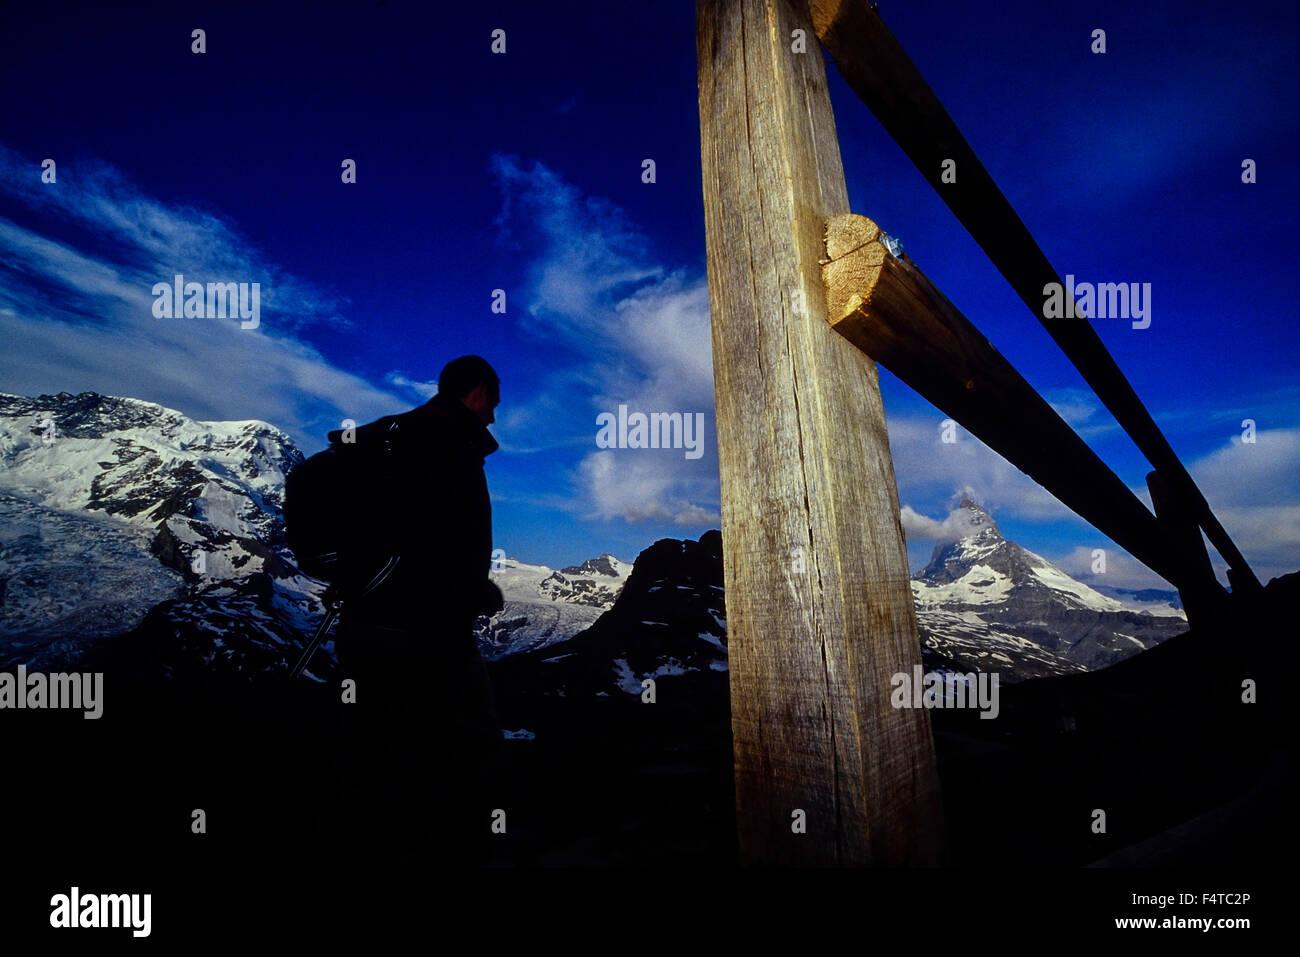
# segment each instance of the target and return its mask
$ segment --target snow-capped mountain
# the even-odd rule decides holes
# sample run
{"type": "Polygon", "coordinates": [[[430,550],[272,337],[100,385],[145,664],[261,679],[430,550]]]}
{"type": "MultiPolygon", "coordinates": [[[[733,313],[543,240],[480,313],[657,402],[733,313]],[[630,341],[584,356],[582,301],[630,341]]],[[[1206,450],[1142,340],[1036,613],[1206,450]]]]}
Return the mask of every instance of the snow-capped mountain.
{"type": "Polygon", "coordinates": [[[588,559],[578,566],[569,566],[551,574],[537,586],[541,594],[554,600],[586,605],[607,610],[612,606],[619,592],[631,573],[632,566],[607,553],[595,559],[588,559]]]}
{"type": "Polygon", "coordinates": [[[200,422],[154,403],[87,393],[75,396],[63,393],[35,398],[0,395],[0,486],[7,495],[61,511],[88,512],[115,518],[150,533],[151,548],[159,558],[194,582],[220,581],[275,564],[284,474],[303,457],[284,432],[262,421],[200,422]],[[205,556],[197,569],[194,561],[201,552],[205,556]]]}
{"type": "MultiPolygon", "coordinates": [[[[1183,613],[1147,594],[1128,602],[1104,595],[1078,581],[1042,557],[1004,539],[990,515],[971,502],[963,502],[967,531],[957,541],[936,547],[931,562],[913,581],[925,665],[933,670],[997,671],[1007,683],[1032,677],[1094,670],[1150,647],[1188,628],[1183,613]]],[[[673,699],[696,694],[726,696],[727,644],[720,532],[711,531],[697,542],[664,539],[642,552],[613,608],[572,640],[500,658],[494,670],[510,694],[528,695],[636,697],[645,678],[665,679],[664,688],[673,699]]]]}
{"type": "Polygon", "coordinates": [[[490,575],[503,593],[504,608],[492,618],[481,618],[476,629],[481,651],[486,659],[495,659],[504,655],[540,649],[575,636],[596,622],[614,603],[634,567],[607,553],[595,559],[556,571],[546,566],[529,564],[508,558],[496,561],[490,575]]]}
{"type": "Polygon", "coordinates": [[[268,596],[267,613],[283,618],[266,638],[275,645],[289,640],[319,612],[321,585],[299,574],[285,545],[280,511],[285,473],[303,457],[284,432],[262,421],[201,422],[151,402],[86,393],[31,398],[0,394],[0,573],[4,579],[4,601],[0,618],[0,660],[71,661],[106,637],[132,629],[144,620],[215,589],[223,594],[235,586],[268,596]]]}
{"type": "MultiPolygon", "coordinates": [[[[285,432],[260,421],[202,422],[151,402],[89,393],[30,398],[0,394],[0,668],[25,662],[31,667],[69,667],[111,637],[113,658],[166,674],[209,672],[254,675],[284,673],[323,616],[323,584],[301,574],[284,540],[282,505],[285,474],[304,458],[285,432]]],[[[507,600],[502,613],[479,621],[479,636],[486,657],[567,640],[590,626],[612,605],[632,566],[606,554],[558,571],[505,558],[492,573],[507,600]]],[[[329,642],[312,662],[312,677],[328,675],[334,664],[329,642]]]]}
{"type": "Polygon", "coordinates": [[[645,678],[681,678],[688,683],[702,680],[726,701],[727,668],[725,608],[723,598],[721,534],[716,530],[705,533],[698,541],[661,539],[639,554],[613,607],[582,633],[561,644],[509,655],[496,662],[494,675],[500,679],[506,694],[613,697],[640,696],[645,678]]]}
{"type": "MultiPolygon", "coordinates": [[[[302,575],[284,541],[281,511],[284,475],[304,458],[284,432],[262,421],[202,422],[150,402],[88,393],[27,398],[0,394],[0,668],[23,662],[35,667],[69,666],[111,638],[114,652],[163,673],[283,674],[320,619],[322,584],[302,575]]],[[[645,678],[696,674],[714,683],[727,670],[720,535],[711,531],[697,542],[662,539],[629,564],[609,554],[558,570],[509,558],[496,561],[491,574],[506,599],[502,612],[477,624],[480,647],[489,660],[517,659],[545,687],[559,693],[634,694],[645,678]]],[[[966,501],[967,531],[959,540],[940,546],[912,583],[926,660],[931,666],[1002,671],[1006,680],[1100,668],[1186,629],[1185,617],[1157,594],[1105,595],[1075,580],[1045,559],[1004,539],[988,513],[966,501]]],[[[334,666],[329,643],[312,663],[312,677],[325,678],[334,666]]]]}
{"type": "Polygon", "coordinates": [[[990,515],[969,499],[960,503],[966,532],[953,543],[937,545],[929,564],[915,576],[912,585],[926,660],[947,658],[961,669],[1006,670],[1009,678],[1094,670],[1150,647],[1187,629],[1185,614],[1168,603],[1132,598],[1127,601],[1105,595],[1078,581],[1042,557],[1004,538],[990,515]]]}

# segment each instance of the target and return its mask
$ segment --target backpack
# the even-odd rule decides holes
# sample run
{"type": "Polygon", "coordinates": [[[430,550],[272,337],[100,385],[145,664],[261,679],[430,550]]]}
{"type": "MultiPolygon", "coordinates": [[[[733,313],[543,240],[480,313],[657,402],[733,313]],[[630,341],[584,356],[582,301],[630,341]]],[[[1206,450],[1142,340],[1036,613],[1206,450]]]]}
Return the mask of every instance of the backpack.
{"type": "Polygon", "coordinates": [[[383,539],[383,530],[388,527],[379,507],[390,484],[391,446],[397,423],[390,423],[381,431],[385,438],[357,443],[335,443],[298,464],[286,475],[283,508],[286,540],[302,573],[330,584],[322,598],[327,613],[290,673],[291,680],[301,675],[337,617],[340,603],[350,596],[363,595],[382,584],[400,560],[383,539]]]}
{"type": "Polygon", "coordinates": [[[388,484],[391,443],[387,438],[356,443],[334,443],[295,466],[286,476],[283,507],[286,541],[297,560],[298,568],[308,576],[335,585],[344,595],[365,585],[383,565],[391,551],[382,537],[386,524],[379,512],[388,484]]]}

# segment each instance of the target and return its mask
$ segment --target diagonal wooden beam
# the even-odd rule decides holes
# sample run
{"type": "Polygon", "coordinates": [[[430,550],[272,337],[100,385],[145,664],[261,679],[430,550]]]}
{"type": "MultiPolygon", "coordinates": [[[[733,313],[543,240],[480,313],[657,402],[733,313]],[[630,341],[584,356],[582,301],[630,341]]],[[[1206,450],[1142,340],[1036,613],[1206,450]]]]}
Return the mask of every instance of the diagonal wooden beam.
{"type": "Polygon", "coordinates": [[[1044,314],[1044,286],[1050,282],[1065,285],[914,64],[868,0],[808,0],[817,35],[835,61],[842,77],[866,104],[987,255],[1170,487],[1170,494],[1179,496],[1229,565],[1234,589],[1255,592],[1261,588],[1259,581],[1087,319],[1047,319],[1044,314]],[[943,161],[956,161],[956,183],[941,182],[943,161]]]}
{"type": "Polygon", "coordinates": [[[809,53],[792,51],[792,30],[813,31],[804,0],[698,0],[697,23],[702,170],[720,473],[736,798],[741,861],[750,865],[931,865],[940,859],[943,828],[932,736],[926,711],[891,706],[892,677],[920,665],[920,647],[884,415],[874,363],[827,326],[819,263],[825,217],[849,209],[822,59],[814,43],[809,53]]]}
{"type": "Polygon", "coordinates": [[[1185,566],[1169,548],[1165,527],[960,311],[925,276],[908,257],[897,258],[885,247],[879,226],[866,217],[850,214],[831,217],[826,225],[823,271],[828,321],[836,331],[889,370],[1153,570],[1181,588],[1188,584],[1185,566]]]}

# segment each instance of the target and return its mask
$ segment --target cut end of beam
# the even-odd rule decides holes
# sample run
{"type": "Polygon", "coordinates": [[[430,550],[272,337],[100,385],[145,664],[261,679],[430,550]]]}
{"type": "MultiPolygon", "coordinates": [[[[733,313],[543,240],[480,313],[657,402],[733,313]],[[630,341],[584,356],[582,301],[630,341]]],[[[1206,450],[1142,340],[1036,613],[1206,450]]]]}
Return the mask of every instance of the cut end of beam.
{"type": "Polygon", "coordinates": [[[871,219],[857,214],[841,214],[827,219],[824,237],[826,252],[822,272],[828,310],[827,318],[832,328],[859,310],[877,284],[886,257],[890,255],[881,241],[882,231],[871,219]]]}
{"type": "Polygon", "coordinates": [[[851,213],[832,216],[827,220],[824,236],[828,259],[833,261],[839,259],[858,248],[878,239],[881,231],[876,223],[865,216],[851,213]]]}
{"type": "MultiPolygon", "coordinates": [[[[809,10],[816,35],[823,40],[844,12],[843,8],[852,4],[846,4],[841,0],[809,0],[809,10]]],[[[860,7],[867,8],[867,2],[860,2],[860,7]]],[[[860,16],[865,10],[854,11],[860,16]]]]}

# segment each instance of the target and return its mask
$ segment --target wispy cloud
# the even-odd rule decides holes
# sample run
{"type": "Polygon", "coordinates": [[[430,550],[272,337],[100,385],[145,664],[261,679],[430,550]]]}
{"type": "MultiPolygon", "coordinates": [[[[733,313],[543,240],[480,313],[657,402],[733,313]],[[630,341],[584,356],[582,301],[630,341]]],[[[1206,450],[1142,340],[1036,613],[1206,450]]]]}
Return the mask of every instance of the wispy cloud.
{"type": "Polygon", "coordinates": [[[1158,589],[1166,591],[1172,590],[1173,586],[1123,550],[1113,546],[1107,547],[1102,541],[1094,545],[1080,545],[1061,555],[1048,556],[1056,565],[1076,579],[1093,587],[1108,587],[1132,589],[1158,589]],[[1104,564],[1098,561],[1098,557],[1095,553],[1099,547],[1103,552],[1104,564]]]}
{"type": "Polygon", "coordinates": [[[1088,440],[1120,431],[1119,425],[1090,390],[1077,388],[1062,388],[1043,392],[1043,396],[1057,413],[1081,438],[1088,440]]]}
{"type": "Polygon", "coordinates": [[[497,155],[492,162],[504,196],[498,221],[502,242],[530,255],[524,327],[550,342],[560,341],[575,358],[569,366],[553,373],[539,396],[506,414],[503,433],[527,430],[529,449],[588,448],[568,477],[573,487],[570,509],[587,519],[666,522],[694,527],[718,521],[717,463],[713,424],[713,381],[706,281],[654,262],[645,238],[617,207],[597,197],[586,196],[540,162],[526,169],[517,157],[497,155]],[[680,450],[596,448],[596,414],[615,411],[621,403],[631,411],[705,413],[704,456],[688,461],[680,450]]]}
{"type": "Polygon", "coordinates": [[[983,505],[995,518],[1005,514],[1026,521],[1044,523],[1066,521],[1082,523],[1073,513],[1033,480],[961,427],[956,428],[954,443],[942,442],[942,416],[937,414],[932,418],[918,416],[890,418],[887,425],[901,503],[924,503],[933,511],[931,503],[946,502],[952,504],[954,498],[969,497],[983,505]]]}
{"type": "Polygon", "coordinates": [[[425,381],[411,380],[399,372],[393,370],[384,378],[388,383],[396,387],[404,389],[421,398],[426,399],[430,398],[437,393],[438,385],[437,380],[425,381]]]}
{"type": "Polygon", "coordinates": [[[932,519],[916,511],[909,504],[901,507],[901,522],[906,538],[938,544],[945,544],[957,541],[966,536],[974,533],[981,527],[973,520],[975,516],[969,509],[961,508],[952,509],[942,520],[932,519]]]}
{"type": "MultiPolygon", "coordinates": [[[[1253,444],[1236,435],[1220,448],[1189,465],[1189,470],[1217,516],[1260,577],[1265,579],[1300,569],[1300,428],[1258,430],[1253,444]]],[[[1149,495],[1142,495],[1149,504],[1149,495]]]]}
{"type": "Polygon", "coordinates": [[[23,393],[94,391],[149,399],[200,418],[263,418],[285,428],[310,447],[321,431],[347,416],[361,421],[403,406],[405,400],[329,363],[300,333],[311,325],[344,325],[347,303],[278,267],[242,237],[236,225],[213,212],[162,202],[147,195],[112,166],[86,158],[62,165],[56,184],[41,184],[37,164],[0,145],[0,190],[23,223],[0,216],[0,326],[9,340],[23,344],[0,355],[0,375],[9,391],[23,393]],[[179,274],[197,282],[258,282],[261,290],[261,325],[242,330],[238,321],[193,318],[161,319],[153,316],[153,285],[179,274]]]}
{"type": "MultiPolygon", "coordinates": [[[[945,543],[963,535],[963,515],[951,507],[958,498],[968,497],[986,507],[996,520],[1039,523],[1080,536],[1094,536],[1097,542],[1058,553],[1022,542],[1083,580],[1126,587],[1168,587],[1167,583],[1090,527],[1024,474],[961,429],[954,444],[941,442],[939,416],[931,420],[916,417],[889,421],[890,442],[899,485],[903,527],[914,550],[923,542],[945,543]],[[1105,574],[1091,572],[1095,547],[1104,547],[1108,555],[1105,574]],[[945,517],[933,518],[938,506],[945,517]]],[[[1258,430],[1253,444],[1236,436],[1211,453],[1190,463],[1187,467],[1218,517],[1262,580],[1300,569],[1300,429],[1258,430]]],[[[1131,489],[1150,508],[1150,495],[1144,486],[1131,489]]],[[[1223,581],[1224,564],[1212,550],[1211,555],[1223,581]]]]}

